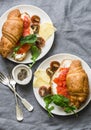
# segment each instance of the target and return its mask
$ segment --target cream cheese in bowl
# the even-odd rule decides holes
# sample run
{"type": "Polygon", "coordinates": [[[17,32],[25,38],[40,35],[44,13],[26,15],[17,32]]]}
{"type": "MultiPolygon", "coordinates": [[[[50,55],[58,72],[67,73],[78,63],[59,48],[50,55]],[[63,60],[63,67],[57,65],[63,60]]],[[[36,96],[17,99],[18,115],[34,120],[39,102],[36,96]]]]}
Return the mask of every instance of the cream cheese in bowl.
{"type": "Polygon", "coordinates": [[[32,76],[32,71],[28,66],[23,64],[18,64],[20,65],[15,66],[12,71],[12,74],[15,81],[19,84],[24,85],[28,84],[31,80],[32,76]]]}

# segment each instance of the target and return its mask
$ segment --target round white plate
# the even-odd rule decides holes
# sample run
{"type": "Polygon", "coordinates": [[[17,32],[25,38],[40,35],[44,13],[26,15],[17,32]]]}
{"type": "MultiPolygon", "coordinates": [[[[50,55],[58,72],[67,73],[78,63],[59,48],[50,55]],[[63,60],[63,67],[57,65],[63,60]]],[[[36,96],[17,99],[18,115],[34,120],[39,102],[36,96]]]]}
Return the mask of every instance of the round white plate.
{"type": "MultiPolygon", "coordinates": [[[[61,54],[57,54],[50,57],[45,60],[41,63],[37,69],[37,70],[40,69],[47,69],[45,68],[49,67],[50,63],[53,61],[59,61],[60,62],[65,59],[73,59],[71,60],[75,59],[79,59],[81,61],[82,65],[88,76],[89,82],[89,95],[87,101],[83,104],[81,108],[76,111],[76,113],[80,111],[87,106],[90,101],[91,97],[91,70],[87,63],[85,61],[78,57],[74,55],[70,54],[63,53],[61,54]]],[[[39,104],[45,109],[45,104],[42,97],[41,98],[38,92],[38,91],[40,89],[35,86],[33,86],[33,88],[34,94],[39,104]]],[[[70,115],[74,114],[72,113],[67,114],[67,113],[63,111],[63,109],[53,104],[51,105],[54,105],[54,109],[55,108],[52,112],[53,114],[67,116],[65,115],[70,115]]]]}
{"type": "MultiPolygon", "coordinates": [[[[6,21],[8,13],[12,10],[17,8],[18,9],[19,9],[21,13],[26,12],[31,16],[34,15],[38,15],[41,19],[41,23],[48,22],[52,23],[52,22],[49,16],[41,9],[35,6],[29,5],[17,5],[19,6],[15,6],[11,8],[3,14],[0,18],[0,38],[2,35],[2,26],[5,21],[6,21]]],[[[37,60],[41,59],[41,58],[47,54],[51,47],[53,43],[54,37],[54,33],[46,42],[44,48],[43,46],[42,51],[40,55],[37,60]]],[[[15,61],[9,54],[8,59],[10,60],[17,63],[26,63],[24,64],[31,63],[32,62],[31,58],[31,54],[30,51],[27,55],[26,59],[21,62],[15,61]]]]}

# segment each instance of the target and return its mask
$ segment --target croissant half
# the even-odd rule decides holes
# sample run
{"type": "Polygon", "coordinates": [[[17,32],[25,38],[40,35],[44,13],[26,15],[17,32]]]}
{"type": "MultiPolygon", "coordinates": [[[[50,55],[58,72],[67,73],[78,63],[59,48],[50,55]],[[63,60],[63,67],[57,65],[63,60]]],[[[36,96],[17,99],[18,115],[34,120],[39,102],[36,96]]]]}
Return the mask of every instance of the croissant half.
{"type": "Polygon", "coordinates": [[[78,109],[84,101],[85,102],[88,96],[89,92],[89,88],[88,77],[86,73],[83,69],[81,63],[81,61],[77,60],[73,60],[70,66],[69,71],[67,75],[66,80],[68,91],[70,96],[71,104],[76,106],[78,109]]]}
{"type": "Polygon", "coordinates": [[[3,25],[2,30],[2,35],[0,43],[0,53],[3,57],[7,57],[10,52],[12,51],[13,47],[17,46],[16,45],[16,44],[19,40],[22,35],[23,31],[23,22],[21,18],[21,14],[19,10],[17,9],[16,9],[12,11],[8,14],[7,19],[3,25]]]}

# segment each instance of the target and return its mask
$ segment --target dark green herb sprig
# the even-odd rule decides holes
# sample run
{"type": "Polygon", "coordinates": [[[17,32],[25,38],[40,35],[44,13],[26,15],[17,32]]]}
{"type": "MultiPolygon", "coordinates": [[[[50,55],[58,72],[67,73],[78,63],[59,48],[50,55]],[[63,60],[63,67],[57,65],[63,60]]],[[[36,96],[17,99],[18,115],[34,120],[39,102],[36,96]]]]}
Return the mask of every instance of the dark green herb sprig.
{"type": "Polygon", "coordinates": [[[75,114],[76,107],[71,105],[70,104],[70,100],[67,98],[61,95],[56,94],[54,95],[48,95],[44,97],[44,101],[46,105],[45,106],[46,110],[47,110],[49,115],[52,116],[53,116],[51,112],[54,108],[54,106],[50,106],[51,103],[53,103],[58,106],[62,107],[66,113],[70,113],[73,112],[75,114]]]}

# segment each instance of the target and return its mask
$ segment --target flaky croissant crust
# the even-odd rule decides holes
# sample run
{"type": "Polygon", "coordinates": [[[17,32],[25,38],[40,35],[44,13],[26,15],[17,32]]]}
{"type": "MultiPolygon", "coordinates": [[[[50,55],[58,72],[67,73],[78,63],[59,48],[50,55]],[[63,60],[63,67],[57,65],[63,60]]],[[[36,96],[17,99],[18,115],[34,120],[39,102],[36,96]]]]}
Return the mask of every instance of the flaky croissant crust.
{"type": "Polygon", "coordinates": [[[70,66],[69,71],[67,75],[66,80],[68,91],[70,96],[71,104],[74,105],[78,108],[80,107],[83,102],[85,102],[88,96],[89,92],[89,88],[88,77],[86,73],[83,69],[81,63],[81,61],[79,60],[73,60],[70,66]]]}
{"type": "Polygon", "coordinates": [[[0,43],[0,53],[3,57],[7,57],[10,52],[12,51],[13,47],[15,47],[17,42],[18,42],[21,36],[22,36],[23,28],[23,22],[21,18],[21,14],[19,10],[17,9],[16,9],[12,11],[8,14],[7,19],[3,25],[2,30],[2,35],[0,43]]]}

